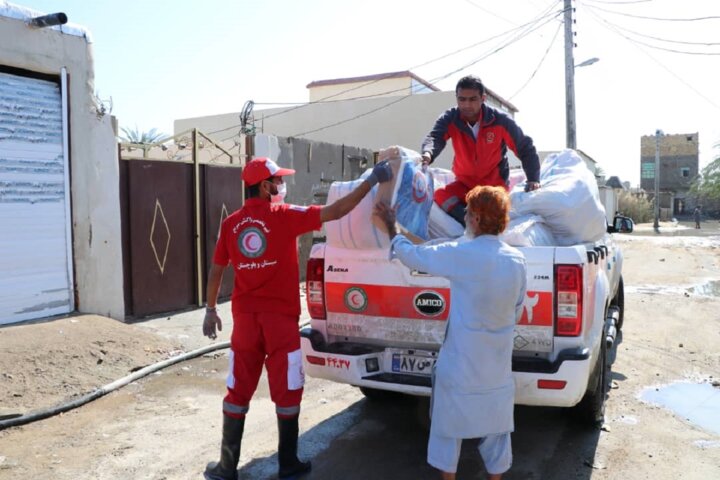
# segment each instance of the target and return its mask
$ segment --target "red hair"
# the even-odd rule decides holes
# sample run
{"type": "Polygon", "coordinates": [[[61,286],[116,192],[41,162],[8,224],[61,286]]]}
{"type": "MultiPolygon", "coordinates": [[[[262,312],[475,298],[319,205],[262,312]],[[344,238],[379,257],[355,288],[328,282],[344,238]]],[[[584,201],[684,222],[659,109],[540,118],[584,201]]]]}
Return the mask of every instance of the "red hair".
{"type": "Polygon", "coordinates": [[[509,216],[510,200],[507,192],[503,187],[485,186],[477,186],[470,191],[466,196],[466,200],[468,212],[479,217],[479,235],[485,234],[498,235],[504,231],[509,221],[509,216]]]}

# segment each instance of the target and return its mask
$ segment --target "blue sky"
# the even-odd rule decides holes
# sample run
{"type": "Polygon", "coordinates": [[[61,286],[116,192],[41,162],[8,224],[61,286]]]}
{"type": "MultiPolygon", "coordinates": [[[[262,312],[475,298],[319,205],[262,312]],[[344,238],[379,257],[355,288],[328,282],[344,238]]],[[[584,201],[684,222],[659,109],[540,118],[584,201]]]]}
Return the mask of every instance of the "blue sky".
{"type": "MultiPolygon", "coordinates": [[[[565,147],[565,113],[562,29],[555,35],[560,23],[555,18],[495,53],[500,39],[447,55],[536,19],[544,11],[558,11],[563,3],[550,0],[322,0],[160,1],[14,0],[18,4],[47,13],[64,11],[71,22],[86,27],[93,34],[97,92],[103,100],[112,97],[114,113],[123,127],[156,128],[171,134],[174,119],[239,111],[249,98],[258,104],[307,101],[306,86],[310,81],[411,69],[426,80],[447,77],[435,82],[442,90],[452,90],[460,75],[472,73],[480,76],[489,87],[518,106],[517,121],[542,151],[565,147]],[[451,73],[475,61],[469,68],[451,73]]],[[[720,44],[720,19],[677,21],[683,19],[720,15],[720,5],[714,0],[576,0],[576,64],[595,56],[601,60],[593,65],[575,69],[578,147],[599,161],[605,172],[636,184],[639,180],[640,135],[652,135],[658,127],[668,133],[700,133],[702,167],[719,151],[712,146],[720,141],[720,91],[717,87],[720,59],[720,44]],[[641,42],[663,48],[704,53],[700,55],[674,53],[644,46],[641,42]],[[695,45],[691,43],[715,43],[719,45],[695,45]]],[[[357,121],[372,121],[371,114],[357,121]]]]}

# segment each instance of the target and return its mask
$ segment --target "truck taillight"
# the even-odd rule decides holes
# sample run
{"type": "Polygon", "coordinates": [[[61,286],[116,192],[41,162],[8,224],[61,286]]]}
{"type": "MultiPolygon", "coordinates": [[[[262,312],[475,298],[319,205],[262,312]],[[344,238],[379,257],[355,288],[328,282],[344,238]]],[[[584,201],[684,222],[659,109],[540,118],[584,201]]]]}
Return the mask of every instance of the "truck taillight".
{"type": "Polygon", "coordinates": [[[312,319],[326,319],[326,312],[324,296],[324,259],[320,258],[310,258],[307,263],[306,278],[306,290],[308,311],[312,319]]]}
{"type": "Polygon", "coordinates": [[[555,310],[555,336],[579,336],[582,331],[583,308],[582,308],[583,276],[582,266],[578,265],[555,265],[555,283],[556,287],[555,310]]]}

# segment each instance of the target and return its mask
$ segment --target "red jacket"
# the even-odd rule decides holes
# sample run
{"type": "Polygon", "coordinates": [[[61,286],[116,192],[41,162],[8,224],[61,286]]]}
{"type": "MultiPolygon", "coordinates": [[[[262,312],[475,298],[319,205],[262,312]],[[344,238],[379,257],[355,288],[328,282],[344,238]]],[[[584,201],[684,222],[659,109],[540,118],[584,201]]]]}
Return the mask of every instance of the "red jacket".
{"type": "Polygon", "coordinates": [[[509,166],[507,158],[507,149],[510,148],[520,159],[528,181],[539,181],[540,162],[531,138],[525,135],[511,117],[484,104],[481,108],[480,127],[476,141],[473,135],[472,130],[460,116],[460,111],[456,108],[449,109],[439,117],[430,133],[426,137],[422,145],[421,153],[430,153],[432,161],[442,152],[448,139],[451,139],[455,154],[452,170],[458,180],[470,188],[479,185],[503,186],[507,188],[509,175],[509,166]]]}

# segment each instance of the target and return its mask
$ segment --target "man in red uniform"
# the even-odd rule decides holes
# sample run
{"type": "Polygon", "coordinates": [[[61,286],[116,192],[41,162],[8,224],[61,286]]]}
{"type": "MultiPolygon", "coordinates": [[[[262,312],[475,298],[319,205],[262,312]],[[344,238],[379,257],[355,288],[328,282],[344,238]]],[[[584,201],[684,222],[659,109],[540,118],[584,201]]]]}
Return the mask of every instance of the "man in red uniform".
{"type": "Polygon", "coordinates": [[[216,311],[217,296],[225,267],[231,264],[235,273],[232,297],[233,329],[231,337],[230,370],[227,380],[227,392],[223,404],[223,430],[220,461],[208,464],[204,474],[207,480],[236,480],[245,417],[265,363],[268,374],[271,399],[275,403],[278,420],[279,440],[278,454],[279,478],[288,478],[308,472],[311,467],[310,462],[301,462],[297,457],[298,419],[304,382],[298,323],[300,312],[297,236],[321,228],[322,223],[340,218],[351,211],[376,183],[391,180],[392,172],[387,162],[378,163],[367,178],[352,192],[330,205],[305,207],[274,202],[285,189],[283,177],[296,173],[291,169],[281,168],[269,158],[256,158],[248,163],[242,173],[246,188],[246,200],[243,207],[228,217],[222,224],[207,283],[207,306],[202,333],[212,339],[216,338],[216,330],[222,330],[222,323],[216,311]]]}
{"type": "Polygon", "coordinates": [[[428,165],[442,152],[448,139],[451,139],[455,155],[452,166],[456,180],[443,188],[435,189],[434,200],[439,206],[464,226],[465,205],[465,197],[472,188],[479,185],[508,187],[509,167],[506,150],[510,148],[520,159],[527,178],[525,190],[530,191],[539,188],[540,163],[532,139],[524,134],[511,117],[484,104],[486,97],[485,88],[480,79],[474,76],[467,76],[460,79],[456,87],[457,107],[449,109],[440,116],[422,144],[423,165],[428,165]]]}

